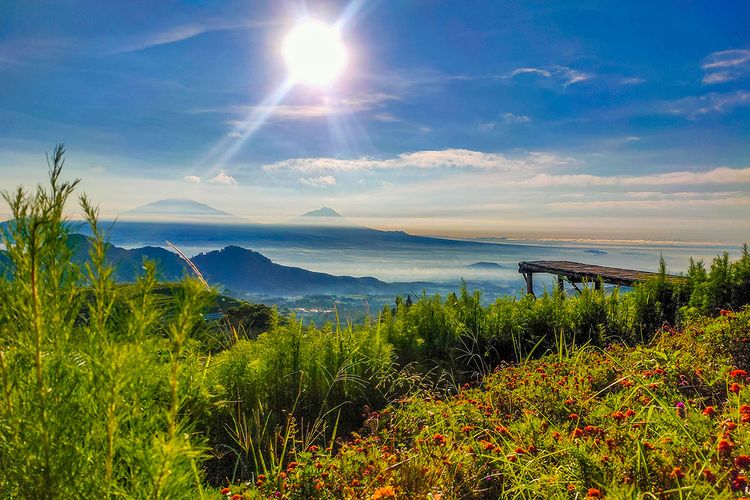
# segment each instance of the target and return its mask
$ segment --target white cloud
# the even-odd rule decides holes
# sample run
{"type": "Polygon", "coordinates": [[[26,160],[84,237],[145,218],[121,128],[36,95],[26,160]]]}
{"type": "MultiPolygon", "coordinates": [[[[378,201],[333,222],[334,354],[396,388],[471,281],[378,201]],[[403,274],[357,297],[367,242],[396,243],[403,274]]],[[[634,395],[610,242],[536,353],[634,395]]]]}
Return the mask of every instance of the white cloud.
{"type": "Polygon", "coordinates": [[[248,20],[233,20],[219,19],[169,27],[153,32],[135,35],[119,41],[116,48],[110,51],[111,54],[117,54],[137,51],[157,46],[169,44],[189,39],[208,32],[253,28],[268,26],[268,22],[248,20]]]}
{"type": "MultiPolygon", "coordinates": [[[[243,119],[230,121],[231,124],[240,127],[245,126],[249,123],[245,117],[260,115],[282,120],[314,119],[337,115],[347,115],[376,109],[381,107],[387,102],[400,99],[399,95],[381,92],[370,92],[342,98],[333,98],[329,96],[321,96],[310,102],[252,106],[240,105],[235,105],[222,108],[213,108],[192,110],[191,113],[220,113],[244,115],[243,119]]],[[[372,117],[381,121],[399,121],[396,117],[389,113],[380,113],[372,117]]],[[[238,137],[237,133],[233,136],[230,132],[230,137],[238,137]]]]}
{"type": "Polygon", "coordinates": [[[192,175],[188,175],[183,177],[183,180],[187,182],[196,184],[201,183],[201,178],[198,176],[192,175]]]}
{"type": "Polygon", "coordinates": [[[712,53],[704,59],[704,63],[701,66],[705,73],[702,82],[707,85],[723,83],[741,78],[750,75],[750,50],[746,49],[732,49],[712,53]]]}
{"type": "Polygon", "coordinates": [[[373,119],[377,121],[386,122],[397,122],[401,121],[397,117],[390,113],[380,113],[373,115],[373,119]]]}
{"type": "Polygon", "coordinates": [[[300,182],[303,184],[314,187],[323,188],[335,185],[336,183],[336,178],[327,174],[326,176],[313,177],[305,178],[300,178],[300,182]]]}
{"type": "Polygon", "coordinates": [[[106,169],[102,166],[101,165],[97,165],[90,168],[90,172],[96,174],[104,173],[106,169]]]}
{"type": "Polygon", "coordinates": [[[226,173],[222,171],[214,177],[208,182],[214,184],[233,185],[237,185],[238,183],[235,178],[231,176],[226,174],[226,173]]]}
{"type": "Polygon", "coordinates": [[[595,76],[591,73],[587,73],[565,66],[557,65],[552,66],[538,67],[523,67],[515,69],[507,75],[500,78],[512,78],[519,75],[530,74],[538,75],[548,79],[553,79],[560,82],[562,86],[566,88],[571,85],[589,80],[595,76]]]}
{"type": "Polygon", "coordinates": [[[320,172],[333,171],[348,172],[373,170],[454,168],[505,171],[536,169],[575,163],[573,158],[559,156],[551,153],[531,152],[517,158],[509,158],[500,153],[486,153],[463,149],[448,149],[436,151],[420,151],[401,154],[393,158],[379,159],[365,157],[354,159],[320,158],[304,158],[290,159],[266,165],[262,168],[268,172],[287,170],[302,172],[320,172]]]}
{"type": "Polygon", "coordinates": [[[702,96],[685,98],[677,101],[671,104],[668,109],[669,113],[686,117],[692,120],[697,119],[703,116],[713,114],[719,114],[730,111],[735,108],[750,105],[750,92],[739,90],[738,91],[726,93],[720,93],[712,92],[702,96]]]}
{"type": "Polygon", "coordinates": [[[560,175],[539,174],[525,181],[521,181],[517,184],[536,187],[565,186],[579,187],[588,186],[635,186],[639,185],[654,186],[679,185],[739,184],[750,184],[750,168],[736,169],[725,167],[720,167],[711,170],[700,172],[679,171],[639,176],[600,176],[588,174],[560,175]]]}
{"type": "Polygon", "coordinates": [[[651,210],[674,209],[683,209],[713,207],[739,207],[750,206],[750,198],[746,197],[740,198],[700,199],[669,199],[647,200],[606,200],[582,202],[559,202],[546,204],[549,207],[559,209],[588,209],[595,210],[610,209],[625,210],[640,209],[651,210]]]}
{"type": "Polygon", "coordinates": [[[509,124],[512,123],[528,123],[532,120],[528,116],[524,115],[517,115],[511,112],[507,112],[502,115],[505,122],[509,124]]]}

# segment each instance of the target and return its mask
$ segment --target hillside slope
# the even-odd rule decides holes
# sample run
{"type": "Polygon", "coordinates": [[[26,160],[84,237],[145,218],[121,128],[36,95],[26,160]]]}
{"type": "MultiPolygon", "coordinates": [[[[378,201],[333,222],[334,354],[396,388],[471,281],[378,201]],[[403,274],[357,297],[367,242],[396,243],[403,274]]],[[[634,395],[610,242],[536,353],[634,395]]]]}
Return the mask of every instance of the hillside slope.
{"type": "Polygon", "coordinates": [[[414,395],[380,412],[369,413],[362,435],[352,435],[334,453],[321,449],[297,450],[285,472],[264,476],[250,492],[243,485],[231,486],[232,493],[245,493],[247,498],[266,497],[279,490],[286,498],[603,498],[640,498],[646,491],[660,498],[740,498],[750,490],[750,377],[750,309],[742,313],[725,312],[720,318],[699,320],[683,331],[669,329],[661,333],[651,345],[642,347],[579,348],[520,364],[501,367],[474,387],[464,386],[456,396],[444,398],[428,393],[414,395]]]}

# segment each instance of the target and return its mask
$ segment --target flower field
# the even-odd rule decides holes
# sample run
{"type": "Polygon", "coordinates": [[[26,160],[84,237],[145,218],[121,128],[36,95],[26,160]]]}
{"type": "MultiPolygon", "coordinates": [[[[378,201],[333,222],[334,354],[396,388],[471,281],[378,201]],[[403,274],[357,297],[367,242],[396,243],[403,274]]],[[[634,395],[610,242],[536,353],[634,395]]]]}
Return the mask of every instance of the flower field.
{"type": "Polygon", "coordinates": [[[647,491],[650,498],[738,498],[750,491],[750,393],[747,361],[750,350],[750,311],[737,314],[726,311],[719,318],[699,320],[682,330],[664,329],[649,346],[630,348],[615,346],[604,349],[582,347],[534,360],[500,367],[476,386],[464,386],[456,396],[443,398],[427,394],[411,396],[381,411],[369,414],[362,433],[348,436],[325,449],[314,446],[294,449],[286,467],[274,474],[257,476],[255,484],[229,485],[224,493],[241,498],[601,498],[635,498],[647,491]]]}

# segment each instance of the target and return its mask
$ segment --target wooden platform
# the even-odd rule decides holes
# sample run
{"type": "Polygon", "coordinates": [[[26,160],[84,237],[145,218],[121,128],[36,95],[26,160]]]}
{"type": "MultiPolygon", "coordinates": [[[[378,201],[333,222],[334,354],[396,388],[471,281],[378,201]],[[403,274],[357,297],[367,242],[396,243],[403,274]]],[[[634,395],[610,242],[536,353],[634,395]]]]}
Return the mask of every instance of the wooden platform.
{"type": "MultiPolygon", "coordinates": [[[[527,284],[527,292],[533,295],[533,273],[539,273],[556,274],[561,285],[564,277],[577,289],[574,283],[592,282],[596,288],[600,287],[602,282],[622,286],[632,286],[636,283],[657,275],[659,273],[601,266],[568,261],[524,261],[519,263],[519,273],[523,274],[527,284]]],[[[670,279],[679,279],[679,276],[670,275],[670,279]]]]}

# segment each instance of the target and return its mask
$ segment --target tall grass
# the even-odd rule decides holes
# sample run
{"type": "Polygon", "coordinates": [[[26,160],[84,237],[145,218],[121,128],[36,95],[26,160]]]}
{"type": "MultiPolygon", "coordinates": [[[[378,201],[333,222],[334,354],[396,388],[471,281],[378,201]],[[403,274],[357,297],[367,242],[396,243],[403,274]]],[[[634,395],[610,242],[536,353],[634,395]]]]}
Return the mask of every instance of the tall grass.
{"type": "MultiPolygon", "coordinates": [[[[70,240],[71,224],[64,215],[78,183],[62,181],[64,149],[58,146],[50,159],[49,184],[30,192],[21,188],[4,194],[13,218],[3,227],[0,282],[0,498],[84,498],[106,496],[157,498],[204,496],[204,485],[259,479],[261,474],[280,476],[289,461],[317,447],[339,448],[339,437],[358,428],[377,430],[382,417],[378,410],[415,392],[436,396],[435,386],[448,391],[469,380],[480,380],[505,361],[522,361],[553,352],[561,363],[577,347],[649,341],[657,331],[699,315],[726,315],[750,301],[750,258],[746,245],[738,262],[719,255],[708,268],[701,262],[693,263],[684,281],[670,280],[665,270],[627,294],[590,288],[570,297],[555,287],[540,296],[502,297],[488,307],[465,287],[457,294],[402,301],[362,324],[305,325],[293,318],[279,320],[274,311],[245,305],[237,308],[225,326],[205,322],[202,315],[217,296],[200,281],[187,279],[180,284],[160,285],[154,265],[145,261],[143,274],[133,286],[116,285],[107,257],[107,229],[99,226],[97,208],[84,196],[79,199],[80,210],[90,228],[89,255],[84,265],[76,265],[70,240]]],[[[721,337],[721,342],[732,348],[732,339],[721,337]]]]}
{"type": "Polygon", "coordinates": [[[183,397],[181,365],[190,363],[183,349],[185,339],[196,322],[195,307],[206,293],[191,281],[185,281],[184,295],[176,301],[176,314],[166,316],[157,308],[150,293],[155,283],[152,266],[137,283],[133,296],[121,297],[103,258],[104,235],[97,223],[97,211],[84,196],[79,202],[94,235],[89,263],[82,269],[71,262],[65,207],[78,182],[61,181],[64,150],[60,145],[50,158],[49,185],[29,193],[21,188],[4,195],[13,216],[1,234],[10,264],[9,279],[0,279],[0,381],[3,403],[0,407],[0,494],[5,498],[87,498],[105,496],[164,498],[200,491],[202,478],[197,463],[202,454],[201,438],[189,435],[189,423],[179,415],[183,397]]]}

